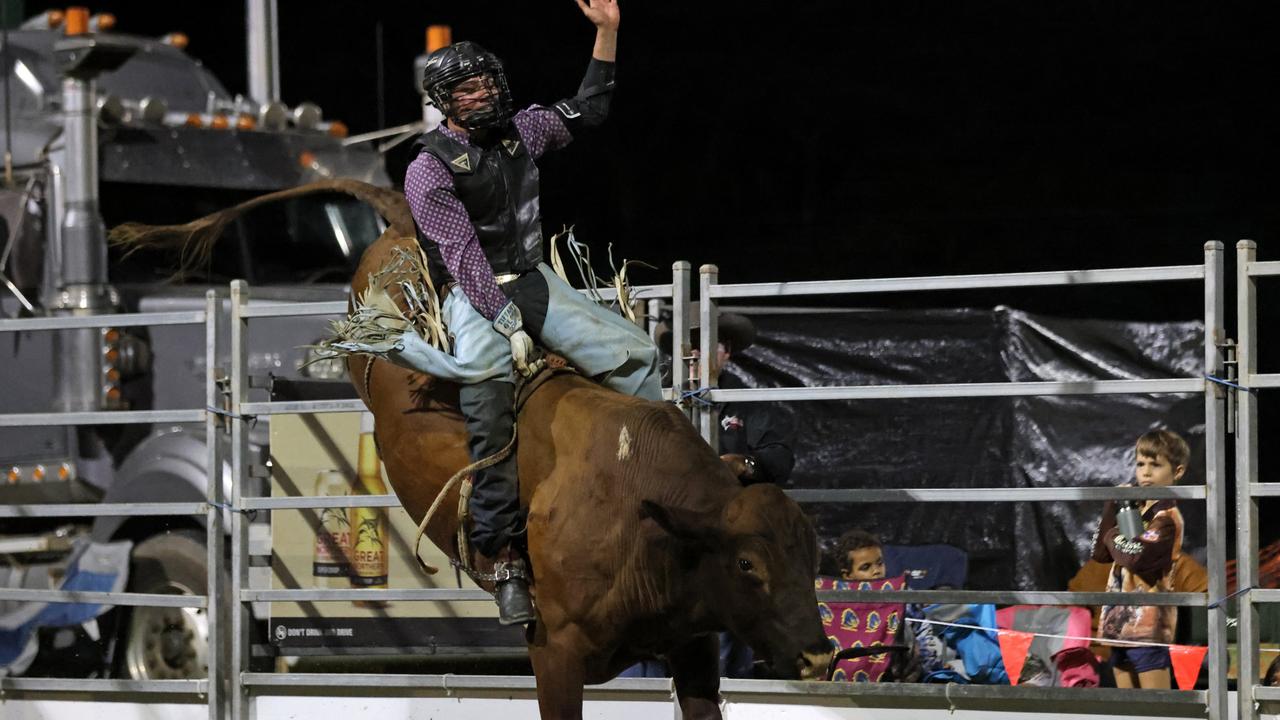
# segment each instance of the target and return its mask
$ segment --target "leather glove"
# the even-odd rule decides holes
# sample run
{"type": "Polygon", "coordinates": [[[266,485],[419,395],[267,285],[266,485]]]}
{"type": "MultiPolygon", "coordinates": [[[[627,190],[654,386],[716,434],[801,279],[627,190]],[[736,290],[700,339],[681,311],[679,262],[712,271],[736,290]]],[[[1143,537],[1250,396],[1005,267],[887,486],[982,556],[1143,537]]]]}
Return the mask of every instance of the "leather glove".
{"type": "Polygon", "coordinates": [[[524,331],[522,317],[518,308],[513,302],[509,302],[493,321],[493,328],[509,340],[512,359],[517,370],[523,377],[530,377],[538,368],[538,357],[532,338],[524,331]]]}
{"type": "Polygon", "coordinates": [[[720,456],[721,460],[726,464],[734,475],[740,479],[745,480],[755,479],[756,471],[756,462],[753,458],[740,454],[725,454],[720,456]]]}

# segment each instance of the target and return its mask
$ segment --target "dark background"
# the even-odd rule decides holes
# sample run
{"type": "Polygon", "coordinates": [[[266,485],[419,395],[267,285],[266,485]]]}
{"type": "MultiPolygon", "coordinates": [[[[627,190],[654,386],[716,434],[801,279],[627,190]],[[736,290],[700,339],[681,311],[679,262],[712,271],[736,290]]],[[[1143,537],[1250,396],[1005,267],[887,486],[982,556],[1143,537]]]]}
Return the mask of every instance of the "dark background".
{"type": "MultiPolygon", "coordinates": [[[[576,224],[578,238],[600,249],[614,241],[616,256],[648,261],[662,270],[634,272],[637,283],[663,282],[673,260],[718,264],[723,282],[801,280],[1201,263],[1206,240],[1224,242],[1228,279],[1233,275],[1236,239],[1255,239],[1262,259],[1280,259],[1280,196],[1277,192],[1275,73],[1278,53],[1262,4],[1065,2],[859,3],[837,0],[704,3],[670,0],[622,2],[618,87],[608,125],[542,162],[544,228],[576,224]]],[[[420,97],[412,85],[412,65],[429,23],[451,24],[454,40],[474,39],[504,59],[518,104],[548,103],[574,93],[589,56],[594,32],[571,0],[467,0],[463,2],[368,3],[279,1],[281,98],[291,106],[308,99],[359,133],[420,118],[420,97]]],[[[1202,292],[1195,282],[1146,285],[807,299],[803,302],[883,307],[991,307],[1001,303],[1057,316],[1179,321],[1202,317],[1202,292]]],[[[180,29],[191,37],[190,48],[234,93],[247,90],[244,3],[101,3],[90,10],[116,13],[119,31],[149,36],[180,29]]],[[[1261,370],[1277,370],[1276,322],[1280,282],[1261,283],[1261,370]]],[[[1262,394],[1262,428],[1280,422],[1262,394]]],[[[407,158],[394,153],[387,160],[398,182],[407,158]]],[[[29,15],[53,4],[28,2],[29,15]]]]}
{"type": "MultiPolygon", "coordinates": [[[[1279,258],[1274,86],[1277,49],[1258,10],[1247,5],[986,2],[861,4],[841,0],[720,3],[640,0],[622,3],[619,84],[609,125],[543,162],[545,228],[577,223],[580,239],[597,245],[613,240],[622,254],[666,268],[675,259],[719,264],[723,281],[788,280],[1198,263],[1204,241],[1256,239],[1264,258],[1279,258]]],[[[291,105],[310,99],[358,133],[418,119],[420,99],[412,84],[412,64],[430,23],[451,24],[455,40],[474,39],[504,58],[518,104],[552,102],[575,91],[591,49],[594,31],[571,0],[368,3],[279,1],[282,100],[291,105]]],[[[119,31],[150,35],[181,29],[191,37],[189,49],[234,92],[247,91],[244,4],[103,2],[90,10],[116,13],[119,31]]],[[[1034,303],[1061,312],[1197,315],[1201,297],[1194,286],[1047,293],[1034,303]]],[[[984,306],[1009,295],[963,296],[984,306]]],[[[397,181],[405,158],[388,158],[397,181]]],[[[28,2],[28,14],[54,4],[28,2]]]]}

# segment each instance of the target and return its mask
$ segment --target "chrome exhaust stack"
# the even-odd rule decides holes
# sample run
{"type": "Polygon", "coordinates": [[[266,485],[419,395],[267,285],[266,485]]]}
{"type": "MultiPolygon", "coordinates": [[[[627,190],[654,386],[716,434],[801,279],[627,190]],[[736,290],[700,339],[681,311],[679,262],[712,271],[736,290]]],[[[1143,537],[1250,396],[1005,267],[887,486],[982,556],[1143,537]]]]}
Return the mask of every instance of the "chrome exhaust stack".
{"type": "MultiPolygon", "coordinates": [[[[99,194],[96,77],[125,63],[137,50],[136,46],[115,38],[74,35],[55,43],[54,50],[62,74],[63,130],[62,170],[64,179],[61,202],[64,211],[59,236],[56,291],[50,308],[57,314],[91,315],[112,312],[115,294],[108,284],[106,234],[99,206],[99,194]]],[[[102,408],[102,337],[99,328],[59,332],[55,344],[57,410],[91,412],[102,408]]]]}

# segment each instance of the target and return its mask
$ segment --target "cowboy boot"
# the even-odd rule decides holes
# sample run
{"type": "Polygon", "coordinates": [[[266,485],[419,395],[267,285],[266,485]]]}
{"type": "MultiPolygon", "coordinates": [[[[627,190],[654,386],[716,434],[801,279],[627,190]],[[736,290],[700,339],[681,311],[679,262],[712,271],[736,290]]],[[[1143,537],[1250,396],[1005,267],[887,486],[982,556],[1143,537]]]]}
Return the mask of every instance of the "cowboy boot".
{"type": "Polygon", "coordinates": [[[528,572],[526,563],[514,548],[509,545],[496,556],[494,568],[496,585],[495,590],[496,601],[499,609],[499,623],[505,626],[532,622],[535,618],[532,602],[528,589],[528,572]]]}

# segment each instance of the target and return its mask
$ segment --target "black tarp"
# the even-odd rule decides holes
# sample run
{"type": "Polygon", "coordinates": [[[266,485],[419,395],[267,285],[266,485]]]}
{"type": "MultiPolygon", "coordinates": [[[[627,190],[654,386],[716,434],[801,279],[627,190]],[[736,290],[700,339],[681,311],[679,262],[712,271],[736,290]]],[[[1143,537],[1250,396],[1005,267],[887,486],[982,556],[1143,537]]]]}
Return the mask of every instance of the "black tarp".
{"type": "MultiPolygon", "coordinates": [[[[960,488],[1114,486],[1132,478],[1134,440],[1148,429],[1166,427],[1182,434],[1193,451],[1183,485],[1204,483],[1204,396],[1164,394],[957,399],[926,399],[788,402],[771,404],[794,428],[797,463],[788,488],[960,488]]],[[[1200,322],[1152,323],[1053,318],[1002,307],[994,309],[874,310],[750,315],[760,332],[755,345],[734,356],[728,370],[752,387],[1104,380],[1201,376],[1203,361],[1203,326],[1200,322]]],[[[818,503],[806,505],[828,547],[847,527],[862,526],[890,544],[949,543],[970,553],[969,589],[1061,589],[1086,559],[1102,502],[910,503],[818,503]]],[[[1203,559],[1205,529],[1203,501],[1180,502],[1186,521],[1185,550],[1203,559]]]]}

